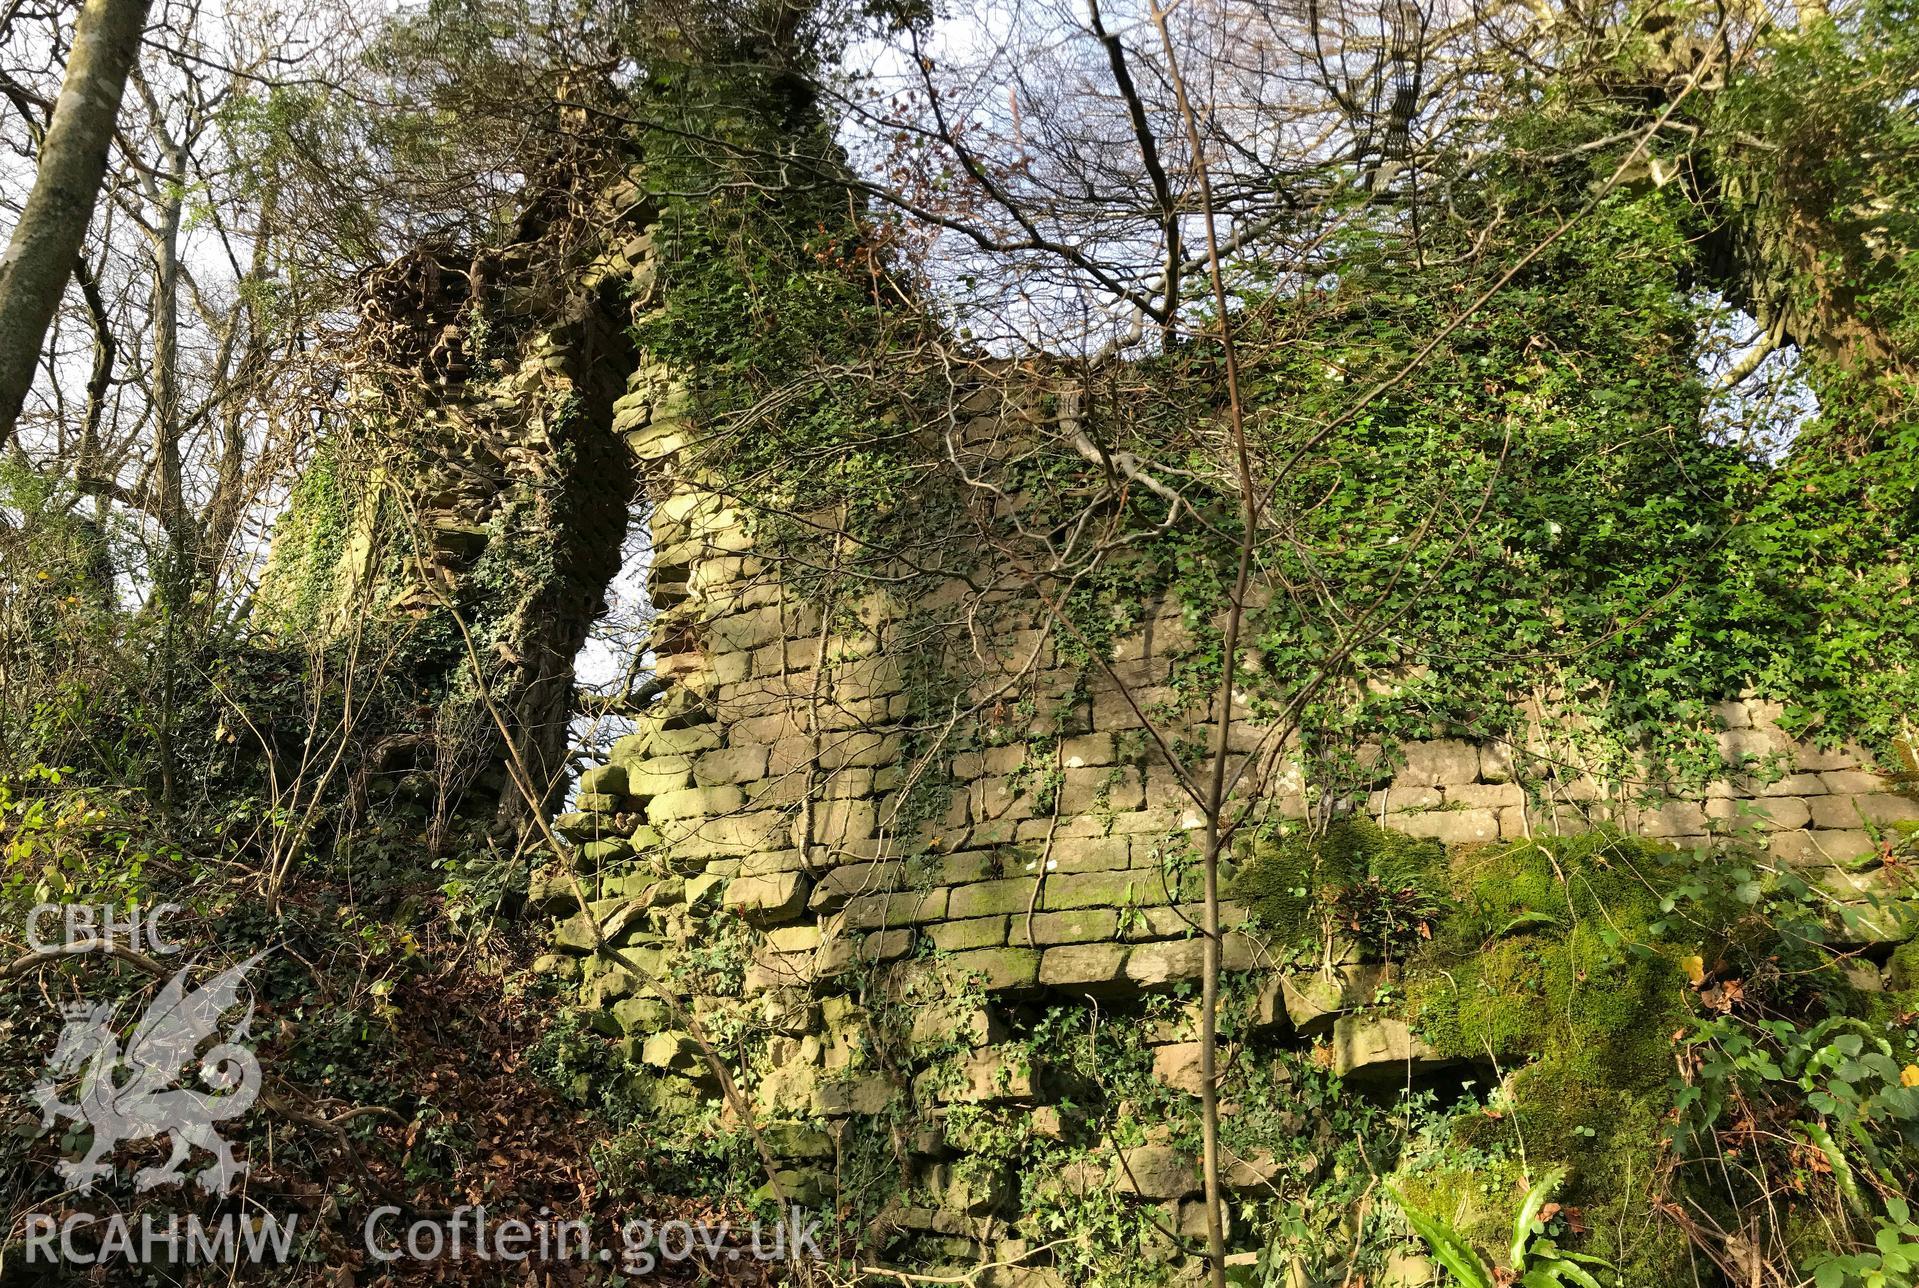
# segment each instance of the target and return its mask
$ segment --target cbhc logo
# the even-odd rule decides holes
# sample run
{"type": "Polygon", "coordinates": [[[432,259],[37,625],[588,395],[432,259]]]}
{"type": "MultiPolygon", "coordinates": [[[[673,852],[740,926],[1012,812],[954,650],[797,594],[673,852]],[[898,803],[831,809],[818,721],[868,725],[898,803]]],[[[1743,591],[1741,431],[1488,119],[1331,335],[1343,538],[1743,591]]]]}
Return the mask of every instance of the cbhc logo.
{"type": "Polygon", "coordinates": [[[29,912],[25,939],[35,952],[49,952],[82,944],[102,943],[160,956],[181,952],[181,946],[166,939],[161,925],[166,917],[183,910],[180,904],[167,903],[147,910],[136,904],[129,908],[104,905],[41,903],[29,912]],[[63,931],[64,939],[50,936],[53,930],[63,931]]]}

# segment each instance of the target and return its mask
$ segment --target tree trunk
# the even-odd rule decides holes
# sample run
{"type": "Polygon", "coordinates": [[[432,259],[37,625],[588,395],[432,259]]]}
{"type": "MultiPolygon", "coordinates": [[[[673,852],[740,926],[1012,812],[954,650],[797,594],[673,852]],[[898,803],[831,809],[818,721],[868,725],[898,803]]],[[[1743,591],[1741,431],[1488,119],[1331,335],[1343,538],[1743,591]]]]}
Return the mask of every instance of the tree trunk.
{"type": "Polygon", "coordinates": [[[167,149],[159,215],[152,234],[153,278],[151,297],[150,399],[152,413],[157,513],[164,531],[164,551],[155,584],[160,604],[170,612],[184,605],[191,593],[193,576],[193,519],[186,502],[181,451],[181,412],[178,369],[179,303],[181,276],[179,245],[183,215],[186,158],[183,149],[167,149]]]}
{"type": "Polygon", "coordinates": [[[153,236],[150,393],[154,437],[155,483],[163,543],[153,594],[163,620],[159,661],[161,696],[157,742],[163,808],[171,809],[175,802],[176,762],[174,743],[179,633],[191,594],[192,558],[180,447],[180,406],[178,382],[178,306],[181,270],[179,248],[185,189],[185,156],[182,147],[167,148],[160,214],[153,236]]]}
{"type": "Polygon", "coordinates": [[[88,228],[107,163],[109,146],[128,74],[136,58],[150,0],[87,0],[78,21],[64,81],[41,153],[35,182],[0,265],[0,446],[10,440],[31,385],[43,341],[88,228]]]}

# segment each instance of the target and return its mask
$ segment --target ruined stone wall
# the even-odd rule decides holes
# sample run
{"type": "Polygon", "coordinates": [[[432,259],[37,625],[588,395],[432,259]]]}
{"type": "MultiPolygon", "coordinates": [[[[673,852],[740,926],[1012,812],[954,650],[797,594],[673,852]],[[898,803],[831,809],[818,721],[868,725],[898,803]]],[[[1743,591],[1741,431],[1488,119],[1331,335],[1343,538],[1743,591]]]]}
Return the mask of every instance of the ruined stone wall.
{"type": "MultiPolygon", "coordinates": [[[[712,489],[669,376],[642,366],[616,414],[655,489],[652,645],[666,690],[604,764],[583,774],[572,810],[558,820],[594,902],[582,911],[563,872],[536,873],[530,900],[556,920],[554,969],[577,980],[579,1001],[632,1058],[635,1092],[663,1114],[717,1100],[696,1047],[658,998],[674,990],[717,1031],[754,1035],[723,1046],[782,1165],[788,1196],[843,1206],[852,1141],[873,1139],[895,1169],[871,1227],[873,1244],[902,1259],[967,1264],[1017,1258],[1046,1239],[1025,1216],[1033,1195],[944,1130],[955,1105],[1006,1114],[1042,1134],[1071,1132],[1055,1106],[1063,1087],[1035,1062],[1028,1034],[1045,1004],[1086,999],[1145,1026],[1156,1078],[1196,1095],[1199,1059],[1193,1006],[1179,1004],[1201,975],[1193,836],[1202,818],[1142,729],[1141,711],[1162,709],[1191,632],[1171,606],[1118,646],[1111,672],[1064,666],[1040,605],[1001,590],[989,613],[974,583],[918,580],[910,597],[870,583],[826,602],[794,592],[789,569],[757,548],[751,517],[712,489]],[[657,975],[643,981],[595,956],[587,919],[657,975]],[[1138,1010],[1140,999],[1171,995],[1171,1005],[1138,1010]]],[[[1719,707],[1726,776],[1688,797],[1647,800],[1648,787],[1587,767],[1578,726],[1542,710],[1523,746],[1443,738],[1380,755],[1371,784],[1321,782],[1252,720],[1235,722],[1232,751],[1269,763],[1260,821],[1308,826],[1357,812],[1404,833],[1462,847],[1608,825],[1689,847],[1735,843],[1806,871],[1841,901],[1897,892],[1880,860],[1882,828],[1919,817],[1919,790],[1876,769],[1859,748],[1824,749],[1784,734],[1776,704],[1734,699],[1719,707]]],[[[1243,975],[1228,1028],[1239,1040],[1314,1049],[1339,1074],[1404,1081],[1445,1063],[1401,1022],[1367,1010],[1392,968],[1351,947],[1309,964],[1275,952],[1243,910],[1228,904],[1225,967],[1243,975]]],[[[1200,1235],[1199,1176],[1188,1142],[1149,1130],[1070,1182],[1136,1197],[1172,1235],[1200,1235]]],[[[1875,903],[1838,933],[1881,947],[1904,937],[1908,925],[1875,903]]],[[[1256,1193],[1289,1159],[1233,1156],[1232,1187],[1256,1193]]],[[[1162,1251],[1170,1274],[1192,1263],[1170,1239],[1162,1251]]],[[[1052,1282],[1029,1267],[982,1282],[1052,1282]]],[[[999,434],[979,405],[975,438],[999,434]]]]}
{"type": "MultiPolygon", "coordinates": [[[[1046,602],[1078,569],[1046,565],[1023,526],[1050,499],[1085,515],[1122,516],[1138,462],[1080,433],[1077,404],[1035,371],[943,389],[910,414],[874,416],[860,442],[914,432],[929,521],[896,527],[886,548],[849,551],[848,515],[789,513],[790,480],[757,478],[734,450],[786,407],[777,396],[735,425],[696,424],[688,383],[714,374],[677,369],[646,351],[647,321],[666,310],[651,210],[638,174],[607,190],[578,247],[554,234],[503,259],[486,306],[425,286],[410,343],[381,367],[345,444],[368,458],[360,479],[334,482],[336,520],[291,526],[263,601],[289,637],[336,634],[369,615],[399,620],[435,666],[405,668],[450,690],[444,705],[471,718],[479,685],[506,699],[537,778],[561,780],[571,659],[610,575],[635,482],[650,501],[653,701],[554,822],[569,852],[540,855],[527,903],[553,927],[545,968],[620,1057],[597,1089],[666,1152],[743,1125],[710,1073],[716,1055],[745,1095],[778,1173],[766,1189],[858,1225],[860,1254],[915,1266],[1005,1264],[972,1283],[1059,1283],[1043,1249],[1063,1230],[1113,1229],[1109,1198],[1136,1215],[1146,1256],[1170,1278],[1191,1272],[1202,1221],[1189,1099],[1198,1094],[1199,810],[1147,720],[1200,779],[1212,720],[1205,656],[1216,637],[1171,596],[1136,605],[1138,628],[1089,648],[1046,602]],[[1137,1069],[1078,1068],[1060,1052],[1062,1012],[1085,1028],[1124,1029],[1137,1069]],[[441,617],[451,603],[469,610],[480,662],[441,617]]],[[[1360,816],[1458,852],[1605,825],[1681,847],[1724,848],[1797,869],[1828,897],[1855,988],[1913,991],[1912,912],[1888,839],[1919,814],[1912,779],[1883,775],[1863,751],[1791,738],[1778,704],[1731,696],[1716,709],[1724,773],[1675,789],[1632,767],[1570,704],[1539,700],[1523,735],[1347,748],[1337,764],[1276,736],[1251,693],[1233,709],[1228,744],[1246,816],[1226,876],[1276,837],[1360,816]]],[[[1230,899],[1224,913],[1229,1102],[1251,1105],[1304,1064],[1377,1089],[1463,1073],[1388,1000],[1406,979],[1384,952],[1333,934],[1307,954],[1230,899]]],[[[1277,1132],[1241,1130],[1229,1123],[1226,1180],[1237,1197],[1285,1201],[1331,1152],[1277,1132]]],[[[473,746],[433,752],[499,778],[490,724],[469,718],[473,746]]],[[[395,774],[415,766],[414,744],[451,740],[438,729],[392,740],[395,774]]],[[[759,1167],[756,1149],[719,1170],[733,1183],[759,1167]]],[[[1424,1283],[1415,1264],[1380,1282],[1424,1283]]]]}

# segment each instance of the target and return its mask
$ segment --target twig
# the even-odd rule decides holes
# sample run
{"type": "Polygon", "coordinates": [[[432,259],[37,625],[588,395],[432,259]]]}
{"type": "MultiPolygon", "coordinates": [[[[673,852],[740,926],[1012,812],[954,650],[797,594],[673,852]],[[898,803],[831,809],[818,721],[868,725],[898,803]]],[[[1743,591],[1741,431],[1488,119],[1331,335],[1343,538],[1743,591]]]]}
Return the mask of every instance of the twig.
{"type": "Polygon", "coordinates": [[[167,968],[155,959],[107,940],[89,939],[61,945],[52,945],[26,954],[0,970],[0,980],[6,980],[25,973],[37,966],[55,960],[86,955],[102,955],[124,961],[156,977],[168,974],[167,968]]]}

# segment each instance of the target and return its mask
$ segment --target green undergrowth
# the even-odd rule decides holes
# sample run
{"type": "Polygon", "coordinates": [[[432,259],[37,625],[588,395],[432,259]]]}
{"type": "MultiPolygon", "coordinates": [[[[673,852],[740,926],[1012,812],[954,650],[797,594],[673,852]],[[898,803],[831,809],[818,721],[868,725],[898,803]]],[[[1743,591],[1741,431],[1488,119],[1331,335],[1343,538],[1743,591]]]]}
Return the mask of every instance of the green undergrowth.
{"type": "Polygon", "coordinates": [[[1660,892],[1678,884],[1680,856],[1668,846],[1606,832],[1455,850],[1380,827],[1364,818],[1336,822],[1317,838],[1308,831],[1252,846],[1233,893],[1277,944],[1305,961],[1353,946],[1402,961],[1402,975],[1386,1004],[1444,1056],[1497,1071],[1499,1086],[1484,1111],[1458,1116],[1443,1143],[1406,1163],[1406,1193],[1492,1251],[1509,1228],[1525,1177],[1545,1166],[1564,1166],[1571,1172],[1562,1201],[1583,1208],[1610,1258],[1655,1282],[1675,1282],[1686,1253],[1683,1237],[1644,1218],[1661,1155],[1675,1040],[1693,1014],[1692,991],[1681,961],[1701,948],[1668,924],[1660,892]]]}
{"type": "MultiPolygon", "coordinates": [[[[1701,1261],[1674,1208],[1730,1230],[1767,1202],[1779,1210],[1752,1232],[1783,1263],[1829,1276],[1871,1268],[1875,1241],[1906,1239],[1895,1195],[1911,1189],[1919,1136],[1919,948],[1912,943],[1857,947],[1858,914],[1838,918],[1818,881],[1735,848],[1694,852],[1608,830],[1451,850],[1354,820],[1252,847],[1234,888],[1261,930],[1298,958],[1389,957],[1386,937],[1350,915],[1356,889],[1419,901],[1425,913],[1376,1004],[1384,1017],[1403,1019],[1438,1055],[1493,1072],[1493,1089],[1482,1106],[1466,1100],[1388,1169],[1413,1204],[1445,1221],[1497,1262],[1510,1238],[1514,1210],[1531,1182],[1563,1169],[1555,1239],[1613,1265],[1600,1279],[1618,1284],[1689,1283],[1701,1261]]],[[[1884,839],[1895,899],[1912,839],[1892,834],[1884,839]]]]}

